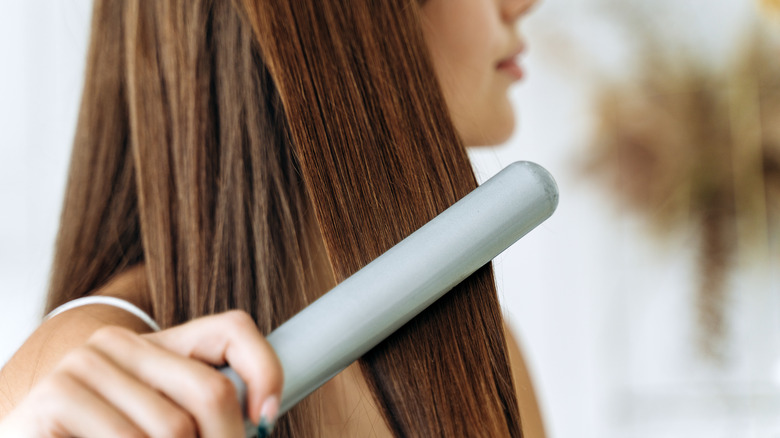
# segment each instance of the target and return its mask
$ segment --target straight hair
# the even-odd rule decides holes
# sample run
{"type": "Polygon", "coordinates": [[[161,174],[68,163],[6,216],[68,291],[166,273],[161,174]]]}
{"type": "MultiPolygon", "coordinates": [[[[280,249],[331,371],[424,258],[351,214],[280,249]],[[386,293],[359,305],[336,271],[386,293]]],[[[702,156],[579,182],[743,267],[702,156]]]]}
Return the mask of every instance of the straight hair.
{"type": "MultiPolygon", "coordinates": [[[[83,95],[52,273],[47,309],[90,293],[131,266],[143,263],[148,278],[152,316],[165,328],[200,316],[239,308],[251,314],[265,335],[319,296],[335,281],[342,281],[477,186],[468,158],[450,119],[423,39],[419,3],[407,0],[346,1],[195,0],[187,1],[95,0],[83,95]]],[[[486,266],[362,358],[361,369],[390,430],[397,436],[521,436],[520,418],[509,366],[501,315],[490,265],[486,266]]],[[[316,392],[281,418],[276,429],[279,436],[301,437],[318,436],[320,402],[316,392]]]]}

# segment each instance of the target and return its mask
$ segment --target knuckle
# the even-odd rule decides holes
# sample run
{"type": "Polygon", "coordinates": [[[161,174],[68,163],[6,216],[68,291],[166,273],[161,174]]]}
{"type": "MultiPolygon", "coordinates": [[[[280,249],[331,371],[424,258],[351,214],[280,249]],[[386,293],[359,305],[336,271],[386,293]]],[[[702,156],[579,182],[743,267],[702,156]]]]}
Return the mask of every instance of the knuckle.
{"type": "Polygon", "coordinates": [[[31,392],[28,401],[35,405],[37,410],[50,417],[56,417],[64,408],[64,404],[59,401],[65,399],[72,392],[76,383],[74,379],[67,372],[59,371],[55,371],[39,382],[31,392]]]}
{"type": "Polygon", "coordinates": [[[103,365],[104,361],[101,355],[96,351],[88,346],[84,346],[75,349],[66,355],[62,360],[59,367],[61,369],[74,371],[78,373],[86,371],[93,372],[99,369],[103,365]]]}
{"type": "Polygon", "coordinates": [[[160,435],[175,438],[188,438],[196,436],[197,429],[193,418],[185,413],[179,412],[171,415],[167,418],[167,422],[164,433],[160,435]]]}
{"type": "Polygon", "coordinates": [[[203,405],[213,410],[222,410],[226,404],[237,400],[237,394],[235,388],[229,379],[215,370],[210,378],[208,378],[203,386],[202,401],[203,405]]]}
{"type": "Polygon", "coordinates": [[[39,382],[31,393],[42,400],[49,400],[56,399],[68,391],[70,384],[70,377],[66,374],[58,370],[57,370],[39,382]]]}
{"type": "Polygon", "coordinates": [[[230,327],[237,331],[252,330],[257,330],[255,322],[249,314],[243,311],[239,310],[231,310],[233,311],[226,312],[223,316],[230,327]]]}
{"type": "Polygon", "coordinates": [[[122,327],[114,326],[104,326],[95,331],[90,337],[87,344],[96,345],[105,345],[110,343],[125,342],[132,340],[134,333],[131,331],[122,327]]]}
{"type": "Polygon", "coordinates": [[[120,429],[116,431],[116,436],[119,438],[146,438],[146,435],[136,428],[131,426],[127,426],[120,429]]]}

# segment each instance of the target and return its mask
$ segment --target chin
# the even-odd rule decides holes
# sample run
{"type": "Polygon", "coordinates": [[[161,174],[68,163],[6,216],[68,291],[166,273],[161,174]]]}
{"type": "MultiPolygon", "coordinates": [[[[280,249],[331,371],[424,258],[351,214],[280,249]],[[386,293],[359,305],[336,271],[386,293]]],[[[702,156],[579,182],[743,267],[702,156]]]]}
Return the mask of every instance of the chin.
{"type": "Polygon", "coordinates": [[[497,128],[496,132],[492,140],[489,144],[495,146],[504,143],[509,140],[512,135],[515,131],[516,123],[514,117],[511,117],[501,128],[497,128]]]}

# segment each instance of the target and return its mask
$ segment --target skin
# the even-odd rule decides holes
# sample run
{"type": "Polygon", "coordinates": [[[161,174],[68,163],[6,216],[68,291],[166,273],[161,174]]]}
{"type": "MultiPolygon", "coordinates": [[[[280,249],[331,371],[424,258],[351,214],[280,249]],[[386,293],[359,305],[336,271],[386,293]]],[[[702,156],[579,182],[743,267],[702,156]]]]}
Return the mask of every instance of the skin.
{"type": "MultiPolygon", "coordinates": [[[[212,366],[229,363],[247,383],[249,418],[257,424],[263,416],[273,421],[283,382],[283,373],[277,358],[248,315],[235,311],[203,318],[155,334],[132,314],[107,305],[91,305],[66,312],[43,323],[0,372],[0,436],[34,436],[38,437],[101,436],[133,437],[152,436],[193,436],[210,437],[243,436],[240,408],[231,384],[212,366]]],[[[490,145],[505,141],[513,131],[515,116],[506,91],[518,79],[496,67],[523,47],[516,30],[518,22],[531,8],[537,0],[428,0],[423,7],[424,34],[455,126],[467,146],[490,145]]],[[[391,437],[358,368],[352,365],[321,388],[318,395],[324,400],[322,432],[325,437],[361,436],[391,437]]],[[[545,437],[540,414],[524,359],[510,330],[506,329],[509,355],[526,437],[545,437]]],[[[144,266],[137,266],[122,273],[93,294],[121,297],[149,311],[149,294],[144,266]]],[[[325,290],[335,284],[326,267],[317,273],[325,290]]]]}
{"type": "Polygon", "coordinates": [[[537,0],[430,0],[423,5],[423,28],[435,69],[454,123],[465,144],[469,146],[495,145],[508,139],[515,127],[515,116],[507,91],[517,79],[496,68],[499,62],[524,50],[524,44],[516,29],[519,22],[535,4],[537,0]]]}

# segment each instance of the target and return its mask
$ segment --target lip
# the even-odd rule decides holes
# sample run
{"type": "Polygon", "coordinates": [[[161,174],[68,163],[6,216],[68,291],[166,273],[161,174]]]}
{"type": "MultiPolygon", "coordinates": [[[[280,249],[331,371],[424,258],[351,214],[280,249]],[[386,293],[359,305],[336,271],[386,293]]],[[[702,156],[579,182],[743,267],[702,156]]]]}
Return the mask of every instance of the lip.
{"type": "Polygon", "coordinates": [[[496,64],[496,70],[500,71],[507,74],[515,80],[519,80],[523,78],[524,72],[518,61],[519,56],[525,51],[524,45],[519,45],[516,49],[512,51],[510,55],[500,60],[496,64]]]}

